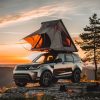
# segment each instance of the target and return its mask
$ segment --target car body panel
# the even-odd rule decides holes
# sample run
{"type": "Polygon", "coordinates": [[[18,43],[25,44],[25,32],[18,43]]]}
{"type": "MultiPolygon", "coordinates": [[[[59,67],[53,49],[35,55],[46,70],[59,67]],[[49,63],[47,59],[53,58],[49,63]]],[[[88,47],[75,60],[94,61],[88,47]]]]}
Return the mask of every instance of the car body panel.
{"type": "MultiPolygon", "coordinates": [[[[27,74],[30,76],[33,81],[38,80],[39,80],[41,76],[44,71],[50,71],[52,73],[53,77],[59,78],[63,78],[69,76],[67,77],[71,77],[74,70],[77,68],[81,71],[82,71],[82,67],[84,67],[84,64],[83,63],[78,56],[78,55],[72,53],[68,54],[67,53],[57,54],[58,55],[54,58],[56,59],[61,58],[62,61],[60,62],[48,62],[40,64],[40,63],[35,62],[36,61],[42,56],[45,55],[47,55],[47,58],[50,54],[48,53],[44,53],[42,54],[37,57],[36,58],[34,61],[34,62],[35,63],[28,64],[24,64],[18,65],[14,68],[13,75],[15,75],[15,73],[17,78],[17,74],[27,74]],[[18,69],[19,67],[19,71],[18,69]]],[[[15,81],[15,78],[14,79],[15,81]]]]}

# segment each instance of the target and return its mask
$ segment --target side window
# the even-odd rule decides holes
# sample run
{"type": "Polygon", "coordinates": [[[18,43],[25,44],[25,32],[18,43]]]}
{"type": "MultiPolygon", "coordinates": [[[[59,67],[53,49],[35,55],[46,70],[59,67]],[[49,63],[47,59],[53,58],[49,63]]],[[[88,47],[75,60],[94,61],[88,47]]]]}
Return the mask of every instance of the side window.
{"type": "Polygon", "coordinates": [[[74,59],[73,58],[71,54],[66,54],[66,62],[73,62],[74,59]]]}
{"type": "Polygon", "coordinates": [[[64,54],[58,54],[57,59],[60,58],[63,60],[61,61],[65,61],[64,56],[64,54]]]}

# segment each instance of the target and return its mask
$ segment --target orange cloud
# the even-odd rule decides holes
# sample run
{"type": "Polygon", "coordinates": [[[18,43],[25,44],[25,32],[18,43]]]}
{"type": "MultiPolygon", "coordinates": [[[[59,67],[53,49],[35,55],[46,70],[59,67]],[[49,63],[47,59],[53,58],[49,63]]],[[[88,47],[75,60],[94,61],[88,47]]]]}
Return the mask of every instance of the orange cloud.
{"type": "Polygon", "coordinates": [[[19,22],[32,19],[33,18],[38,18],[39,17],[51,15],[53,12],[52,13],[53,9],[52,7],[54,6],[44,6],[46,7],[41,7],[37,9],[31,10],[33,11],[22,12],[15,15],[8,15],[0,18],[0,26],[2,27],[8,24],[15,23],[13,22],[18,22],[19,20],[19,22]]]}
{"type": "MultiPolygon", "coordinates": [[[[32,11],[21,12],[14,15],[9,15],[1,17],[0,18],[0,27],[3,27],[7,25],[12,24],[16,22],[20,22],[32,19],[41,17],[45,16],[49,16],[58,12],[62,13],[61,14],[62,16],[64,12],[65,13],[67,11],[71,12],[69,11],[73,10],[69,7],[64,6],[60,6],[60,4],[56,4],[54,5],[50,5],[38,8],[31,10],[32,11]]],[[[51,17],[53,17],[52,15],[51,17]]]]}

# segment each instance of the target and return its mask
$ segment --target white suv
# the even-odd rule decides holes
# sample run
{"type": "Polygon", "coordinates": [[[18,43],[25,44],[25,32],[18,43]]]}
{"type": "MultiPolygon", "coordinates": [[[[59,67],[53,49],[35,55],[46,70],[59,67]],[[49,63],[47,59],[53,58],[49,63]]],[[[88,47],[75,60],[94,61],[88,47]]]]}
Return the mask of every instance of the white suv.
{"type": "Polygon", "coordinates": [[[32,82],[40,82],[38,83],[42,86],[50,86],[52,82],[53,83],[58,81],[58,79],[71,79],[73,83],[74,82],[80,82],[81,73],[82,71],[82,67],[84,67],[84,65],[80,58],[77,54],[71,53],[45,53],[41,54],[33,60],[34,61],[30,64],[17,65],[14,69],[13,73],[13,77],[16,85],[19,86],[25,86],[27,83],[32,82]]]}

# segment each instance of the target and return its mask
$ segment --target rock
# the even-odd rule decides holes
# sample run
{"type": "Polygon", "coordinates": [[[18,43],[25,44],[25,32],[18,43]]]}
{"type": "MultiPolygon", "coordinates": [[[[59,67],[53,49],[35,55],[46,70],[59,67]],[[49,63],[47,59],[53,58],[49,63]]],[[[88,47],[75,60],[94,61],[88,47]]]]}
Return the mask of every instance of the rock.
{"type": "MultiPolygon", "coordinates": [[[[94,92],[92,96],[90,92],[88,92],[89,94],[84,93],[80,92],[84,90],[81,89],[86,89],[87,86],[91,85],[93,86],[97,84],[92,83],[94,84],[90,83],[77,83],[79,84],[75,83],[76,84],[72,83],[67,83],[59,84],[61,83],[57,84],[56,84],[49,87],[44,88],[44,87],[37,86],[35,87],[36,86],[32,87],[19,87],[7,88],[9,89],[5,88],[5,91],[0,94],[0,100],[2,99],[6,99],[7,97],[7,99],[16,98],[14,99],[18,98],[16,99],[30,98],[38,100],[42,100],[42,98],[48,98],[50,100],[54,100],[54,97],[57,100],[66,100],[64,99],[69,100],[100,100],[99,94],[97,95],[94,94],[94,92]],[[50,99],[51,98],[53,99],[50,99]]],[[[100,85],[97,86],[100,87],[100,85]]]]}
{"type": "Polygon", "coordinates": [[[22,88],[23,87],[19,87],[17,88],[11,88],[7,89],[4,93],[26,93],[24,92],[28,91],[28,89],[24,87],[22,88]]]}
{"type": "Polygon", "coordinates": [[[36,95],[35,91],[29,90],[31,91],[26,92],[25,95],[26,98],[33,98],[35,95],[36,97],[36,95]]]}
{"type": "Polygon", "coordinates": [[[67,88],[65,85],[60,85],[60,87],[59,91],[64,92],[68,89],[67,88]]]}
{"type": "Polygon", "coordinates": [[[0,92],[0,97],[1,99],[2,95],[0,92]]]}
{"type": "Polygon", "coordinates": [[[2,93],[2,89],[0,87],[0,93],[2,93]]]}
{"type": "Polygon", "coordinates": [[[18,99],[24,98],[24,95],[19,93],[5,93],[0,97],[3,99],[12,99],[10,98],[15,99],[13,98],[18,99]]]}

